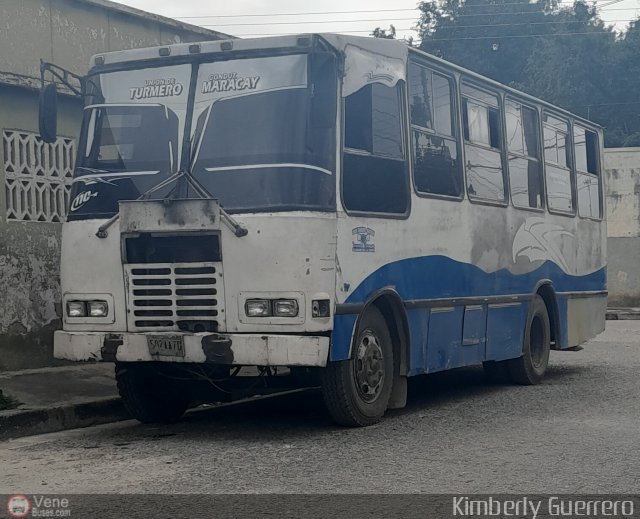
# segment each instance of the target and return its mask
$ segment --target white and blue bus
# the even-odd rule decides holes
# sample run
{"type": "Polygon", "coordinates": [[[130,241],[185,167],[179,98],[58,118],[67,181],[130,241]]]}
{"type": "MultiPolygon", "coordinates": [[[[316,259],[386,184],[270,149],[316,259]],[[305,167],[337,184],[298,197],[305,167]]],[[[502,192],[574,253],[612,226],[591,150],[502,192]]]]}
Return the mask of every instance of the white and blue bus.
{"type": "MultiPolygon", "coordinates": [[[[88,75],[80,80],[86,104],[62,253],[63,329],[55,334],[55,355],[66,360],[115,362],[119,390],[127,407],[141,422],[177,420],[191,404],[320,384],[329,413],[340,425],[361,426],[379,422],[387,409],[405,406],[408,377],[482,363],[489,375],[521,384],[539,384],[547,369],[550,349],[572,350],[604,329],[606,290],[602,133],[598,126],[551,105],[395,41],[324,34],[184,44],[95,55],[88,75]]],[[[46,140],[55,137],[55,86],[43,88],[41,132],[46,140]]]]}

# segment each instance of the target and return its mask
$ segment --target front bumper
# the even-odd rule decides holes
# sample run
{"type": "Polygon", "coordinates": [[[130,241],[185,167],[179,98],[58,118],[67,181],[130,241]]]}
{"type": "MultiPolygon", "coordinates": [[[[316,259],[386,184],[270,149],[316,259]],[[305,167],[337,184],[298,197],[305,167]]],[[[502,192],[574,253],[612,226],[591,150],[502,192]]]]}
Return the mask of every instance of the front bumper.
{"type": "Polygon", "coordinates": [[[252,334],[217,334],[205,333],[189,334],[167,333],[117,333],[56,331],[54,337],[54,357],[75,361],[104,361],[137,362],[153,361],[258,366],[296,366],[323,367],[327,365],[330,338],[321,336],[303,336],[252,334]],[[147,343],[147,335],[184,336],[185,357],[151,355],[147,343]]]}

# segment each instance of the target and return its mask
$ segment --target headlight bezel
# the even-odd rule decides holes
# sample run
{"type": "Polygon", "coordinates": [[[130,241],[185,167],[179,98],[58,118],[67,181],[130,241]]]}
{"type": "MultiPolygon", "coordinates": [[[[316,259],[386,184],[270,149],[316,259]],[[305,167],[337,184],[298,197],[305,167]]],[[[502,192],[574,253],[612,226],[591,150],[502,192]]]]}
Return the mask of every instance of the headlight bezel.
{"type": "Polygon", "coordinates": [[[298,318],[300,311],[300,305],[297,299],[293,298],[253,298],[245,300],[245,316],[251,318],[263,318],[267,317],[278,318],[298,318]],[[263,311],[257,311],[261,309],[263,311]]]}
{"type": "MultiPolygon", "coordinates": [[[[237,302],[237,314],[239,322],[243,325],[262,326],[280,326],[287,327],[290,325],[300,325],[305,323],[309,313],[311,311],[307,309],[306,294],[300,291],[242,291],[238,293],[237,302]],[[298,307],[298,312],[295,317],[287,316],[278,316],[274,314],[273,302],[281,300],[296,300],[298,307]],[[271,303],[270,311],[271,315],[267,316],[256,316],[248,315],[247,310],[247,303],[254,300],[267,300],[271,303]]],[[[249,329],[242,329],[244,330],[249,331],[249,329]]]]}
{"type": "Polygon", "coordinates": [[[90,293],[71,292],[63,294],[63,319],[65,323],[73,326],[78,325],[82,326],[91,324],[100,325],[109,325],[115,323],[115,305],[113,295],[108,293],[90,293]],[[106,313],[98,315],[96,311],[98,306],[105,309],[106,313]],[[84,304],[83,312],[78,312],[77,309],[81,308],[84,304]],[[91,306],[93,307],[94,315],[91,315],[91,306]]]}
{"type": "Polygon", "coordinates": [[[238,301],[239,319],[241,323],[252,324],[302,324],[305,320],[306,306],[304,293],[298,292],[241,292],[238,301]],[[268,305],[268,311],[259,313],[251,308],[259,304],[264,307],[268,305]]]}

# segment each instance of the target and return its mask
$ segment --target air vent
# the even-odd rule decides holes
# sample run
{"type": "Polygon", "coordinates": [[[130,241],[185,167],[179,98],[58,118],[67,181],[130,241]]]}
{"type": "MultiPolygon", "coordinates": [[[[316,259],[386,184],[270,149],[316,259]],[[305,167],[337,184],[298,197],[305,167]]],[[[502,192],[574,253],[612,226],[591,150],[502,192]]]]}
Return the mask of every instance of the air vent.
{"type": "Polygon", "coordinates": [[[129,329],[133,331],[173,331],[196,332],[215,332],[220,330],[220,323],[223,318],[221,311],[223,300],[223,287],[219,263],[184,263],[180,264],[133,264],[125,265],[128,284],[129,329]]]}

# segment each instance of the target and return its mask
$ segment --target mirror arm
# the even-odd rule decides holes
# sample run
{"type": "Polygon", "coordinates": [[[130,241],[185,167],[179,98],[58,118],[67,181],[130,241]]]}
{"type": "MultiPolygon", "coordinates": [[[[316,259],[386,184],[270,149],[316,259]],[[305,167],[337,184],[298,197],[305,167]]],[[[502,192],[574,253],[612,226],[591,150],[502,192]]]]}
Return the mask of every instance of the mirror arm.
{"type": "Polygon", "coordinates": [[[77,96],[83,96],[86,82],[83,77],[56,65],[51,63],[45,62],[41,59],[40,66],[40,72],[42,85],[45,85],[45,75],[48,71],[53,77],[57,79],[77,96]],[[79,87],[73,84],[72,79],[79,83],[79,87]]]}

